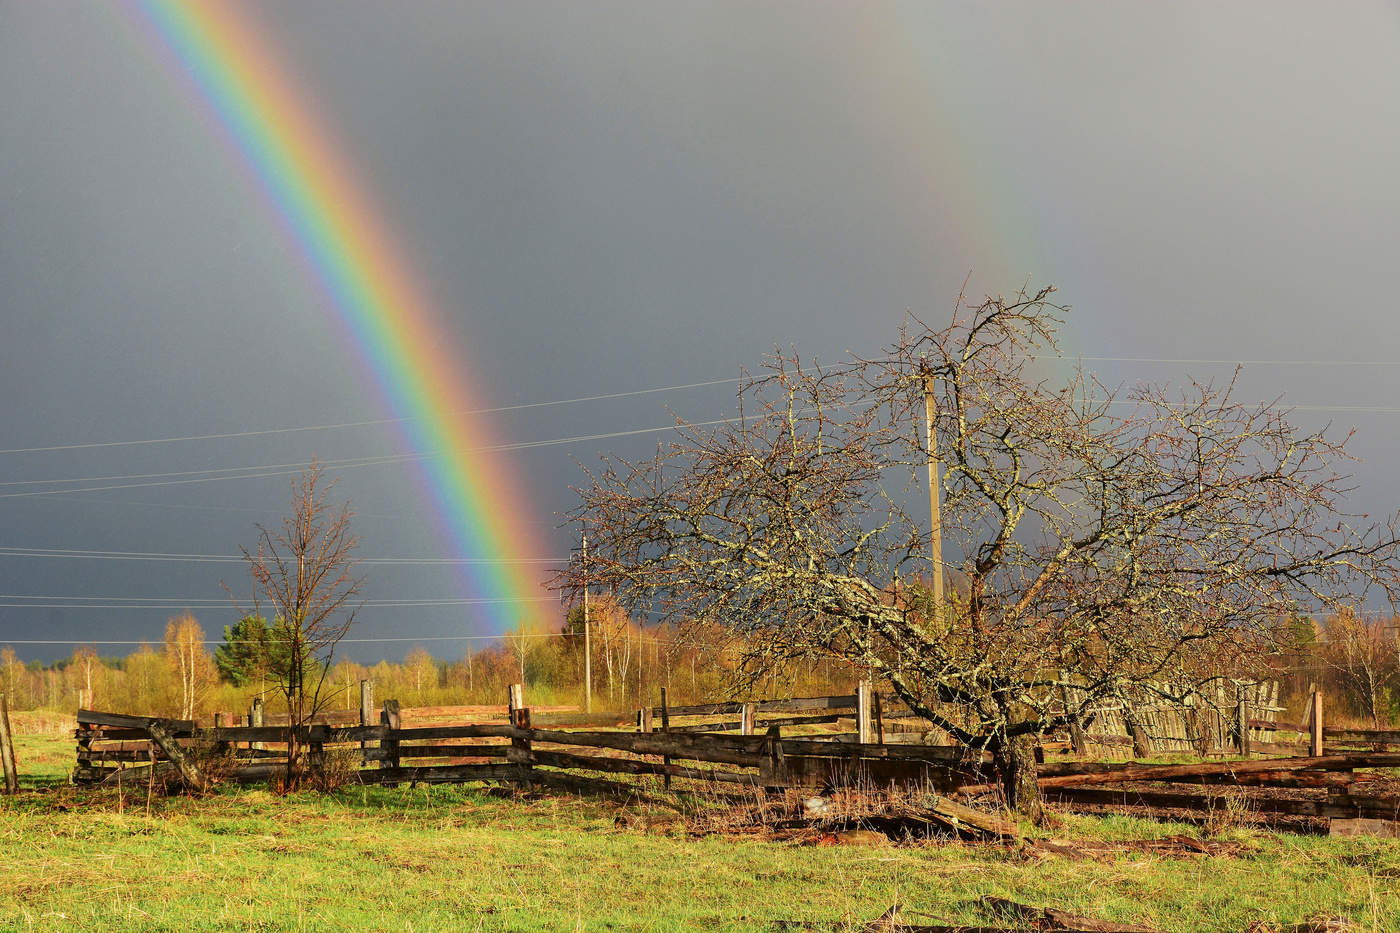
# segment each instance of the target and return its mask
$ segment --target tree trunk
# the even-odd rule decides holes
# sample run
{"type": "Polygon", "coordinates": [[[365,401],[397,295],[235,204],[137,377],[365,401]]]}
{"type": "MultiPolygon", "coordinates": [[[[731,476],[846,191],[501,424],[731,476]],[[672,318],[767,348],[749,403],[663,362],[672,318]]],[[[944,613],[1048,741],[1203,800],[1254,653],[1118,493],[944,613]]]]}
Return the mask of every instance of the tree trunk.
{"type": "Polygon", "coordinates": [[[1035,756],[1035,736],[1028,734],[1012,737],[993,752],[994,765],[1002,784],[1008,807],[1014,812],[1029,819],[1038,826],[1044,818],[1043,804],[1037,780],[1035,756]]]}

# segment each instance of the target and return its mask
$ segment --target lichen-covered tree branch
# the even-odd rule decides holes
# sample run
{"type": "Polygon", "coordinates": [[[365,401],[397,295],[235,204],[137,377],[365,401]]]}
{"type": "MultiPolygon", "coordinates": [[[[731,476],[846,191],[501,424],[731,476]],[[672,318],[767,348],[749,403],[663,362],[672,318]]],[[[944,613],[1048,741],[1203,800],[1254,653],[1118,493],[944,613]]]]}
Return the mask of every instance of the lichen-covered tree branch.
{"type": "Polygon", "coordinates": [[[587,582],[611,588],[630,611],[681,625],[724,625],[750,646],[735,680],[756,679],[795,661],[832,656],[869,671],[912,708],[970,750],[991,752],[1010,804],[1034,816],[1040,811],[1032,757],[1035,738],[1130,690],[1156,690],[1180,699],[1219,678],[1259,673],[1296,612],[1330,610],[1397,593],[1397,525],[1346,513],[1345,439],[1297,429],[1284,406],[1238,400],[1232,383],[1109,387],[1058,360],[1055,336],[1066,312],[1048,289],[958,306],[951,324],[936,330],[913,318],[883,354],[827,367],[783,351],[739,389],[740,414],[715,428],[679,425],[676,439],[645,462],[609,458],[589,475],[571,519],[585,526],[592,550],[588,567],[573,563],[558,582],[576,590],[587,582]],[[930,457],[923,421],[926,390],[934,394],[946,599],[935,606],[928,584],[935,569],[922,472],[930,457]]]}

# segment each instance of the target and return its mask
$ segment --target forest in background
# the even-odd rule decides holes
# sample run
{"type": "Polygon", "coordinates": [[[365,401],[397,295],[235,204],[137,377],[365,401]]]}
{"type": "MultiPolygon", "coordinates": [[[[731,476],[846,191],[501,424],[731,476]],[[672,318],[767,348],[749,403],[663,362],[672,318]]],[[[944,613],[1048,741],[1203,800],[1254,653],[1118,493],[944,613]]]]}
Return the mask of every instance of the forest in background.
{"type": "MultiPolygon", "coordinates": [[[[70,657],[49,664],[22,661],[11,646],[0,646],[0,685],[12,709],[68,714],[80,707],[145,715],[203,717],[218,711],[240,714],[260,695],[272,710],[279,707],[274,678],[255,668],[227,670],[238,632],[226,627],[223,642],[212,638],[195,616],[185,613],[169,619],[164,642],[142,645],[124,657],[99,654],[94,646],[79,646],[70,657]]],[[[670,703],[851,692],[861,673],[839,658],[789,666],[754,688],[736,692],[731,676],[745,647],[735,634],[721,629],[678,631],[666,626],[642,627],[603,596],[590,607],[594,709],[627,711],[658,700],[660,687],[667,687],[670,703]]],[[[382,660],[370,666],[339,658],[325,672],[327,709],[355,709],[360,679],[372,680],[376,698],[397,698],[403,706],[502,705],[509,684],[525,683],[531,705],[583,705],[584,645],[581,608],[575,607],[557,631],[507,634],[449,658],[431,653],[426,644],[412,644],[401,661],[382,660]]],[[[1308,687],[1315,683],[1327,693],[1333,719],[1382,728],[1400,723],[1400,617],[1345,614],[1317,619],[1300,618],[1292,628],[1293,645],[1267,661],[1267,671],[1238,671],[1242,677],[1270,673],[1282,682],[1281,698],[1290,711],[1301,710],[1308,687]]]]}

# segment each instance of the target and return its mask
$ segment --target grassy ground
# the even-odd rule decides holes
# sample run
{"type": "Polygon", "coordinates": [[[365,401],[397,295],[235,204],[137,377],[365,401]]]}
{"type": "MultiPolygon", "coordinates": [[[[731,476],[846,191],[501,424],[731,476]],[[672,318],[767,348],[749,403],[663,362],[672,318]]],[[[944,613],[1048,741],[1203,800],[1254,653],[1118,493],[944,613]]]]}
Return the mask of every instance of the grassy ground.
{"type": "MultiPolygon", "coordinates": [[[[567,797],[503,798],[467,788],[361,788],[280,798],[258,788],[232,788],[203,800],[155,798],[79,791],[59,783],[73,759],[70,739],[21,736],[17,747],[27,788],[18,798],[0,800],[0,928],[59,930],[471,930],[766,929],[782,919],[856,927],[898,902],[908,922],[992,923],[979,901],[985,894],[1168,930],[1241,930],[1258,919],[1288,923],[1338,914],[1360,922],[1360,929],[1400,930],[1400,844],[1378,840],[1331,840],[1234,829],[1224,836],[1241,847],[1236,855],[1167,857],[1126,847],[1087,858],[948,843],[890,847],[812,847],[745,837],[695,837],[657,811],[644,820],[620,820],[616,804],[567,797]]],[[[1200,830],[1120,818],[1062,817],[1055,838],[1125,842],[1200,830]]]]}

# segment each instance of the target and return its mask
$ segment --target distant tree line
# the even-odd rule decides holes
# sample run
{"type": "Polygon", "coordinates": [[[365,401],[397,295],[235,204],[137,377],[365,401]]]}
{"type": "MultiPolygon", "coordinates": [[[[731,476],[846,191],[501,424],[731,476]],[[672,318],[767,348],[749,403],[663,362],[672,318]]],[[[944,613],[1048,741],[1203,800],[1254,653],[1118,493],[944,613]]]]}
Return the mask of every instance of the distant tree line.
{"type": "MultiPolygon", "coordinates": [[[[0,684],[12,709],[70,712],[80,705],[112,711],[186,718],[220,712],[243,713],[257,695],[275,709],[275,671],[287,663],[277,624],[250,616],[224,628],[223,640],[210,651],[205,630],[191,614],[170,618],[164,642],[141,646],[126,656],[101,655],[88,645],[57,662],[22,661],[11,646],[0,647],[0,684]]],[[[851,691],[863,672],[833,659],[783,670],[765,681],[736,688],[732,671],[748,647],[729,631],[681,635],[669,627],[641,627],[607,597],[594,597],[590,613],[595,708],[627,711],[658,700],[662,685],[676,705],[731,696],[816,695],[851,691]]],[[[583,656],[582,609],[569,610],[559,630],[546,633],[512,633],[451,657],[416,644],[401,661],[384,660],[368,665],[340,659],[324,673],[331,708],[356,708],[360,679],[373,680],[377,699],[397,698],[404,706],[502,704],[509,683],[525,682],[531,704],[582,704],[583,656]]],[[[1320,618],[1300,617],[1291,624],[1291,647],[1239,676],[1277,676],[1283,684],[1283,702],[1298,713],[1311,683],[1327,692],[1331,718],[1382,728],[1400,723],[1400,618],[1345,612],[1320,618]]]]}

